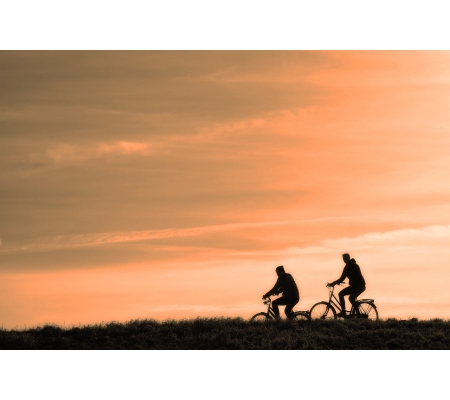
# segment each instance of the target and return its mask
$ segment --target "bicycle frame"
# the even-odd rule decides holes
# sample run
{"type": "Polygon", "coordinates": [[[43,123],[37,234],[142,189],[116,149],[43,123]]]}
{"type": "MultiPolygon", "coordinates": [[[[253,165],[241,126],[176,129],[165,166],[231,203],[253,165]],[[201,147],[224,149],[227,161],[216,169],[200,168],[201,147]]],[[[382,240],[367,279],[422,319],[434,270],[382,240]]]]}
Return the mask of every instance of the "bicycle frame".
{"type": "MultiPolygon", "coordinates": [[[[341,307],[340,302],[334,294],[334,286],[330,286],[332,287],[329,287],[329,294],[330,292],[328,304],[333,306],[338,312],[342,312],[342,308],[341,307]]],[[[374,299],[355,299],[356,306],[357,305],[362,301],[373,303],[374,303],[374,299]]],[[[345,310],[346,314],[352,315],[352,312],[355,307],[352,305],[350,310],[349,311],[345,310]]]]}
{"type": "MultiPolygon", "coordinates": [[[[268,306],[267,313],[271,318],[275,319],[280,318],[276,316],[273,310],[271,297],[270,299],[270,297],[263,301],[264,304],[268,306]]],[[[292,314],[294,317],[299,315],[307,319],[311,318],[310,317],[310,315],[309,311],[296,311],[292,310],[292,314]]]]}
{"type": "MultiPolygon", "coordinates": [[[[339,301],[334,294],[334,286],[330,286],[332,287],[329,287],[329,297],[328,304],[331,305],[340,312],[342,312],[342,309],[339,301]]],[[[350,313],[352,311],[346,311],[346,313],[350,313]]]]}
{"type": "Polygon", "coordinates": [[[273,310],[272,305],[272,301],[269,297],[263,301],[264,304],[268,306],[267,313],[274,319],[276,319],[277,318],[273,310]]]}

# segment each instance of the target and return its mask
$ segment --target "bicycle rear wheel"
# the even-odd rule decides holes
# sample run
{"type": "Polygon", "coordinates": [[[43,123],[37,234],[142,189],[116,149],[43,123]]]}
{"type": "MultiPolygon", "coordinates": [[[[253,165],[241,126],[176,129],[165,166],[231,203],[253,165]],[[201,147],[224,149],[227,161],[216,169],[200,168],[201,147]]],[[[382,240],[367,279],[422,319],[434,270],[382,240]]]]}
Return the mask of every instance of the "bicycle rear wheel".
{"type": "Polygon", "coordinates": [[[378,314],[377,309],[374,303],[373,302],[365,301],[359,301],[358,304],[359,315],[354,307],[352,308],[351,313],[352,317],[364,319],[374,320],[378,320],[378,314]]]}
{"type": "Polygon", "coordinates": [[[336,319],[336,312],[334,308],[328,303],[324,301],[314,304],[310,311],[310,319],[336,319]]]}
{"type": "Polygon", "coordinates": [[[294,312],[293,319],[293,320],[298,321],[305,320],[305,321],[310,319],[309,317],[309,313],[306,311],[296,311],[298,312],[294,312]]]}
{"type": "Polygon", "coordinates": [[[254,321],[269,321],[272,319],[269,314],[264,312],[261,312],[256,314],[249,320],[254,321]]]}

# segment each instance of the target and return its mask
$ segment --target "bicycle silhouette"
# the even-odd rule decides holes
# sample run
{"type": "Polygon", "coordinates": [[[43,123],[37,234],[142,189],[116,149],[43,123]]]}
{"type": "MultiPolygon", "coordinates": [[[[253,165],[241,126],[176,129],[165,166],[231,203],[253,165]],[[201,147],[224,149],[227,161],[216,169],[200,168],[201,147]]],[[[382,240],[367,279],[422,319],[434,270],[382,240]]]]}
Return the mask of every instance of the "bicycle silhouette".
{"type": "MultiPolygon", "coordinates": [[[[328,286],[327,282],[327,286],[329,290],[329,298],[328,302],[325,301],[319,302],[312,306],[309,314],[311,319],[336,319],[337,317],[336,308],[340,313],[342,310],[339,301],[334,294],[334,286],[328,286]]],[[[355,300],[357,307],[352,306],[351,310],[346,312],[345,318],[357,318],[373,320],[378,320],[378,312],[373,299],[363,299],[359,300],[355,300]]]]}
{"type": "MultiPolygon", "coordinates": [[[[263,304],[268,306],[267,312],[261,312],[254,315],[250,320],[253,321],[268,321],[280,319],[275,316],[272,306],[272,302],[269,296],[267,299],[263,299],[263,304]]],[[[310,319],[309,315],[309,311],[296,311],[292,311],[293,316],[292,319],[296,321],[303,320],[308,320],[310,319]]]]}

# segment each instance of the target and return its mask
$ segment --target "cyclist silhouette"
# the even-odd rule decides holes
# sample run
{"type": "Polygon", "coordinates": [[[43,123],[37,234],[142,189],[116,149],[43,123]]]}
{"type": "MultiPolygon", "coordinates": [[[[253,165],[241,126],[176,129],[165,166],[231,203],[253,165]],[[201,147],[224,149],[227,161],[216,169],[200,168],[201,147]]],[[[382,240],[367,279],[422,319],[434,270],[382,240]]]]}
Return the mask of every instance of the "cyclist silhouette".
{"type": "Polygon", "coordinates": [[[351,259],[349,254],[346,253],[341,256],[346,264],[343,270],[341,277],[337,280],[331,283],[327,284],[327,286],[334,286],[343,282],[347,277],[349,280],[349,286],[345,288],[339,292],[339,297],[340,303],[342,310],[337,316],[346,318],[345,305],[345,301],[344,296],[349,295],[349,299],[350,303],[354,306],[357,313],[359,313],[358,307],[356,306],[355,301],[358,296],[366,290],[366,285],[359,266],[353,258],[351,259]]]}
{"type": "Polygon", "coordinates": [[[275,270],[278,276],[278,278],[273,288],[262,297],[264,299],[272,295],[275,295],[280,293],[284,294],[281,297],[273,301],[272,305],[276,318],[280,318],[278,305],[285,305],[285,313],[288,319],[293,318],[292,311],[293,307],[299,302],[299,292],[296,284],[291,274],[286,273],[283,266],[278,266],[275,270]]]}

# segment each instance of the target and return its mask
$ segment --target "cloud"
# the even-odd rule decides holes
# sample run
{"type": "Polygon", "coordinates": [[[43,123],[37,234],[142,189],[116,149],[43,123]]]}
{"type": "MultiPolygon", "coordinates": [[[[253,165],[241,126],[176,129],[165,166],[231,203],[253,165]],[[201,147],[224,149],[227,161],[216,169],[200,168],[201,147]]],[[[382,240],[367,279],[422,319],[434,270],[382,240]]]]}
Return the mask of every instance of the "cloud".
{"type": "Polygon", "coordinates": [[[149,143],[125,141],[117,141],[108,143],[103,142],[96,145],[86,146],[67,144],[59,144],[48,149],[46,152],[47,157],[57,163],[73,163],[82,162],[91,159],[111,155],[149,155],[150,147],[149,143]]]}
{"type": "Polygon", "coordinates": [[[195,227],[192,228],[149,230],[122,232],[110,232],[74,235],[61,235],[41,238],[24,245],[15,247],[9,247],[4,251],[43,251],[68,248],[74,248],[121,243],[144,241],[160,239],[190,237],[207,235],[212,233],[243,230],[245,229],[282,226],[315,223],[331,220],[336,220],[345,219],[349,217],[331,217],[325,218],[298,220],[272,221],[241,223],[223,224],[195,227]]]}
{"type": "Polygon", "coordinates": [[[296,247],[292,247],[286,250],[287,253],[298,254],[304,254],[323,253],[341,251],[348,249],[356,250],[361,249],[386,248],[403,247],[419,247],[423,246],[430,247],[435,247],[450,244],[450,225],[433,225],[414,229],[403,229],[384,232],[372,232],[352,237],[346,237],[324,240],[316,246],[309,246],[301,248],[296,247]]]}
{"type": "Polygon", "coordinates": [[[149,145],[146,143],[132,142],[124,141],[120,141],[111,144],[103,143],[98,145],[98,153],[103,154],[141,154],[143,155],[148,154],[149,149],[149,145]]]}
{"type": "Polygon", "coordinates": [[[231,224],[227,225],[222,225],[181,229],[143,230],[145,231],[123,232],[113,232],[97,234],[87,234],[75,235],[55,236],[41,239],[29,244],[13,250],[26,250],[30,251],[49,250],[65,248],[72,248],[90,246],[94,246],[110,244],[142,241],[156,239],[198,236],[213,232],[230,230],[239,228],[240,225],[255,225],[253,224],[231,224]]]}
{"type": "MultiPolygon", "coordinates": [[[[335,219],[346,219],[347,217],[321,218],[309,220],[294,220],[223,224],[189,228],[173,229],[148,230],[124,232],[112,232],[72,235],[64,235],[42,238],[21,246],[4,248],[1,252],[32,251],[47,251],[59,249],[88,247],[122,243],[128,243],[161,239],[199,237],[221,232],[235,232],[246,229],[306,224],[335,219]]],[[[450,225],[434,225],[413,229],[403,229],[384,232],[371,232],[357,236],[323,240],[316,245],[301,247],[290,247],[278,250],[248,251],[238,252],[244,255],[251,254],[256,257],[259,253],[270,254],[276,254],[287,256],[341,252],[347,249],[358,250],[367,250],[379,248],[418,247],[439,247],[450,244],[450,225]]]]}

